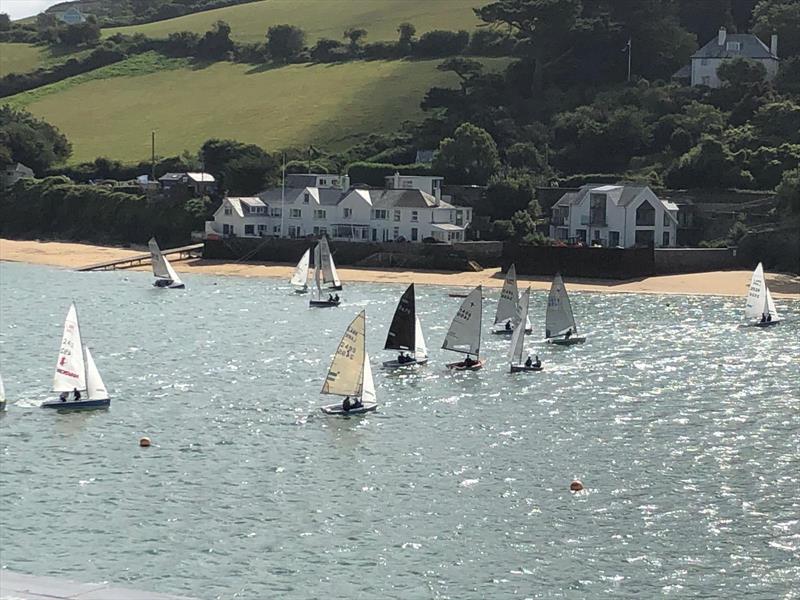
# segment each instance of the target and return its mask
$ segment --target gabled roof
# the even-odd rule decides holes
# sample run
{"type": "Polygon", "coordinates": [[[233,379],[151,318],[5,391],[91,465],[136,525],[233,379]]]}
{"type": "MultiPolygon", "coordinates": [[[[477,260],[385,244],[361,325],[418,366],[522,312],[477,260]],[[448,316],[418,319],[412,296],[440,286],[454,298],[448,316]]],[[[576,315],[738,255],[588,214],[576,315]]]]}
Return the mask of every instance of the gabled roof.
{"type": "MultiPolygon", "coordinates": [[[[648,186],[629,184],[616,185],[596,184],[588,184],[581,187],[578,191],[565,193],[553,206],[553,208],[577,205],[581,204],[590,192],[606,193],[608,197],[615,205],[624,207],[633,203],[648,186]]],[[[667,210],[677,210],[677,206],[673,209],[665,201],[659,199],[667,210]]]]}
{"type": "Polygon", "coordinates": [[[157,180],[161,181],[180,181],[185,177],[193,181],[197,182],[212,183],[216,181],[210,173],[194,172],[171,172],[164,175],[157,180]]]}
{"type": "Polygon", "coordinates": [[[779,58],[771,53],[769,47],[764,44],[758,37],[752,34],[727,34],[723,45],[718,45],[718,37],[715,37],[691,56],[692,59],[713,58],[733,58],[740,57],[758,59],[765,59],[772,58],[777,60],[779,58]],[[741,48],[737,51],[727,49],[728,42],[739,42],[741,48]]]}
{"type": "Polygon", "coordinates": [[[384,190],[370,190],[370,195],[374,209],[375,208],[455,208],[446,202],[439,201],[433,196],[421,190],[415,189],[388,189],[384,190]]]}

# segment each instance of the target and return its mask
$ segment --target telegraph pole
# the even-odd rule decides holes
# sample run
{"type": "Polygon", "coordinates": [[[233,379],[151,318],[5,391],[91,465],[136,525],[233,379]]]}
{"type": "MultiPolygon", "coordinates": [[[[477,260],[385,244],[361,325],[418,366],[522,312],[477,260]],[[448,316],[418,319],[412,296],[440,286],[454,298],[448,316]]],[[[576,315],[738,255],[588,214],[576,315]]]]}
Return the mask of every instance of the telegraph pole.
{"type": "Polygon", "coordinates": [[[155,175],[155,132],[154,129],[151,133],[151,177],[154,182],[156,180],[155,175]]]}

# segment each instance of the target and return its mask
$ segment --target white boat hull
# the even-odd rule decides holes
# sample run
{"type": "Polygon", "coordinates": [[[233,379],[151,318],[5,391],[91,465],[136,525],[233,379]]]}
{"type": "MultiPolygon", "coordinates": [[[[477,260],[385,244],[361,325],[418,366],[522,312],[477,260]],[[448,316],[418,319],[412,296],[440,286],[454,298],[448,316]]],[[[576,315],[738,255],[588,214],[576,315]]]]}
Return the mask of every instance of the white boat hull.
{"type": "Polygon", "coordinates": [[[385,369],[391,369],[414,366],[417,365],[424,365],[429,361],[428,357],[421,358],[415,358],[410,361],[406,362],[400,362],[396,360],[382,362],[382,367],[385,369]]]}
{"type": "Polygon", "coordinates": [[[351,408],[347,411],[344,410],[341,403],[322,406],[320,409],[324,414],[332,416],[350,416],[363,414],[376,411],[377,407],[377,403],[366,403],[357,408],[351,408]]]}

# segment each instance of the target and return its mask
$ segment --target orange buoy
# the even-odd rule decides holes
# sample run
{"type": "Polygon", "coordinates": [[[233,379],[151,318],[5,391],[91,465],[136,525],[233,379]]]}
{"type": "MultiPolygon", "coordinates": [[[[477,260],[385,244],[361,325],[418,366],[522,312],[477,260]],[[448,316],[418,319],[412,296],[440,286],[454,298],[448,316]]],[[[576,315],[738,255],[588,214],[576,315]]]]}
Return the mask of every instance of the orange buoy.
{"type": "Polygon", "coordinates": [[[149,447],[151,444],[151,440],[147,437],[141,437],[139,441],[140,448],[141,447],[149,447]]]}
{"type": "Polygon", "coordinates": [[[581,481],[576,479],[571,482],[570,486],[570,490],[575,492],[584,490],[584,487],[581,481]]]}

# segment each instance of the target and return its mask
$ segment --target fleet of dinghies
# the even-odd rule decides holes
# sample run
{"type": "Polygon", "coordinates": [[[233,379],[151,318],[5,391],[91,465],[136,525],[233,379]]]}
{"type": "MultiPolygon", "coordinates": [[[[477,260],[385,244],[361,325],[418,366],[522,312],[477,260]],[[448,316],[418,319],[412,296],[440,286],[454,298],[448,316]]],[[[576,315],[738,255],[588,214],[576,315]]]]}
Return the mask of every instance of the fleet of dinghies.
{"type": "MultiPolygon", "coordinates": [[[[321,411],[327,415],[344,416],[363,414],[377,410],[376,393],[366,345],[366,314],[363,309],[348,326],[332,359],[321,393],[343,397],[343,402],[321,406],[321,411]]],[[[89,349],[82,341],[76,306],[72,302],[67,313],[52,386],[60,398],[42,403],[41,407],[63,410],[84,410],[110,407],[110,397],[89,349]]],[[[525,348],[526,334],[531,333],[529,310],[531,290],[529,286],[518,298],[515,267],[511,265],[507,272],[494,321],[493,333],[512,332],[509,359],[511,373],[543,371],[537,355],[535,363],[525,348]]],[[[384,350],[399,351],[398,358],[381,363],[385,370],[427,364],[428,353],[416,307],[415,289],[413,282],[400,297],[387,334],[384,350]]],[[[466,355],[465,359],[445,365],[450,370],[475,371],[485,366],[480,356],[483,303],[483,288],[479,284],[464,299],[453,318],[443,341],[442,349],[466,355]]],[[[546,342],[566,346],[584,342],[586,338],[579,335],[569,298],[561,275],[556,273],[548,295],[545,326],[546,342]]],[[[777,324],[780,319],[764,277],[763,266],[759,263],[753,274],[747,298],[745,313],[749,325],[765,327],[777,324]]],[[[309,306],[339,306],[338,294],[323,298],[323,285],[329,282],[342,289],[327,241],[324,237],[314,248],[314,291],[309,306]]],[[[149,241],[157,287],[183,287],[183,283],[161,253],[154,238],[149,241]]],[[[292,287],[306,289],[311,249],[303,254],[291,280],[292,287]]],[[[5,409],[6,399],[3,381],[0,377],[0,410],[5,409]]]]}

